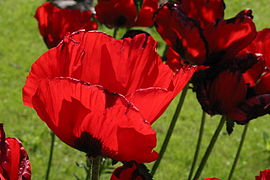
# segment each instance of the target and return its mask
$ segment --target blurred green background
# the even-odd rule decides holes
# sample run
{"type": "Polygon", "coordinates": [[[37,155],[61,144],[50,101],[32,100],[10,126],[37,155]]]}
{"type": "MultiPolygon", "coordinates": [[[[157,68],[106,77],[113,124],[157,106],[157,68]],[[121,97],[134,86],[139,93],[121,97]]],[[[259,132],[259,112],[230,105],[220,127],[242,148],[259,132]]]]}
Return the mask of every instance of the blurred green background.
{"type": "MultiPolygon", "coordinates": [[[[0,122],[3,122],[7,136],[19,138],[28,152],[32,166],[32,180],[44,179],[48,158],[50,142],[50,132],[46,125],[39,119],[34,110],[23,105],[21,95],[21,90],[32,63],[43,53],[47,50],[42,38],[39,34],[36,20],[33,18],[36,8],[44,2],[40,0],[0,0],[0,7],[0,106],[0,122]]],[[[163,160],[156,174],[155,179],[160,180],[183,180],[187,179],[195,148],[200,123],[201,113],[200,107],[193,93],[189,92],[168,148],[163,160]]],[[[249,129],[239,162],[237,166],[233,179],[238,180],[254,180],[259,171],[270,167],[270,127],[269,116],[267,115],[255,120],[251,121],[249,129]]],[[[238,146],[243,126],[236,125],[234,132],[229,136],[224,128],[203,173],[201,177],[215,177],[226,179],[228,175],[235,154],[238,146]]],[[[84,177],[84,169],[76,166],[76,163],[85,163],[85,154],[69,147],[57,139],[56,143],[51,176],[51,180],[74,180],[76,175],[80,177],[84,177]]],[[[269,27],[270,8],[268,0],[252,1],[254,0],[226,0],[226,17],[232,17],[240,11],[247,8],[252,8],[254,15],[254,19],[258,30],[269,27]]],[[[154,127],[158,136],[158,145],[156,149],[158,151],[162,142],[166,132],[177,102],[175,100],[160,119],[155,123],[154,127]]],[[[201,154],[203,153],[216,127],[220,117],[217,116],[213,118],[207,116],[205,134],[202,145],[201,154]]],[[[147,29],[155,38],[160,44],[159,49],[160,53],[165,45],[154,29],[147,29]]],[[[112,33],[111,30],[106,30],[103,26],[102,30],[112,33]]],[[[109,176],[102,176],[102,179],[109,179],[109,176]]],[[[151,167],[152,163],[147,166],[151,167]]]]}

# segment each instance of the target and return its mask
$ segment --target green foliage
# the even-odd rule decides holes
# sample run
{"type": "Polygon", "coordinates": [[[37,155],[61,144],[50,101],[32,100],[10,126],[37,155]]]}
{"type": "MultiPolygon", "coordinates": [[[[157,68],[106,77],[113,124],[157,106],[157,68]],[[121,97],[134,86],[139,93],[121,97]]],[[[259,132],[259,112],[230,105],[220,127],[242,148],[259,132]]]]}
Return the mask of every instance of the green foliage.
{"type": "MultiPolygon", "coordinates": [[[[0,69],[0,120],[4,123],[7,136],[16,137],[22,141],[29,154],[32,165],[33,174],[32,179],[37,180],[44,179],[49,152],[50,140],[50,132],[45,124],[39,119],[34,110],[23,105],[21,98],[21,89],[25,83],[25,79],[32,64],[39,56],[47,50],[45,45],[39,34],[36,21],[33,17],[36,8],[44,2],[35,0],[0,0],[1,13],[0,16],[0,60],[1,64],[0,69]]],[[[199,130],[201,111],[194,94],[190,91],[186,100],[167,151],[155,176],[156,180],[186,179],[189,171],[195,149],[197,137],[199,130]]],[[[239,162],[235,172],[234,179],[237,180],[243,179],[248,180],[253,180],[255,175],[259,175],[259,171],[269,167],[270,163],[268,160],[269,154],[264,152],[269,149],[269,137],[266,144],[261,132],[268,132],[270,125],[268,115],[256,120],[251,121],[249,129],[239,162]]],[[[236,125],[233,132],[229,137],[224,128],[204,171],[201,177],[218,177],[226,180],[238,146],[242,131],[242,126],[236,125]]],[[[74,180],[85,176],[84,168],[79,168],[76,163],[81,164],[85,163],[85,154],[71,148],[57,139],[56,142],[54,158],[50,176],[52,180],[74,180]]],[[[268,0],[255,1],[249,0],[226,0],[226,17],[231,17],[238,13],[240,10],[251,7],[254,13],[254,19],[259,29],[269,26],[268,18],[270,15],[268,0]]],[[[156,150],[159,150],[175,108],[177,102],[173,102],[161,118],[153,126],[157,133],[158,144],[156,150]]],[[[217,116],[212,118],[208,117],[206,121],[201,153],[198,159],[200,159],[218,123],[219,117],[217,116]]],[[[161,54],[165,46],[162,40],[152,27],[146,30],[159,42],[158,50],[161,54]]],[[[110,173],[101,177],[102,180],[109,179],[110,173]]],[[[106,32],[112,34],[112,30],[109,30],[102,27],[106,32]]],[[[119,30],[119,37],[124,30],[119,30]]],[[[120,162],[113,166],[119,166],[120,162]]],[[[113,170],[110,165],[109,171],[113,170]]],[[[152,163],[147,166],[151,167],[152,163]]]]}

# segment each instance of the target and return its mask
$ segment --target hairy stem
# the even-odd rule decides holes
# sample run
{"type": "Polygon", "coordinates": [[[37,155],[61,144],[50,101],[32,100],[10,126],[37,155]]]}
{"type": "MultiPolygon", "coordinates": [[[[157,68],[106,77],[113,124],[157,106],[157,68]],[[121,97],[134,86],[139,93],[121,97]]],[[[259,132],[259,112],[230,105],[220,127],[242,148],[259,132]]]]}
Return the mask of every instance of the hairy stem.
{"type": "Polygon", "coordinates": [[[224,116],[223,115],[217,127],[216,131],[215,131],[204,155],[197,170],[193,179],[194,180],[198,180],[205,166],[205,164],[206,164],[210,154],[211,154],[213,148],[223,127],[226,120],[226,117],[224,116]]]}
{"type": "Polygon", "coordinates": [[[198,139],[195,152],[194,155],[193,161],[191,167],[190,172],[188,178],[188,180],[191,180],[193,173],[198,157],[200,151],[200,147],[203,135],[205,121],[206,115],[206,114],[203,110],[202,114],[201,123],[199,133],[198,139]]]}
{"type": "Polygon", "coordinates": [[[151,173],[153,177],[162,159],[167,147],[169,142],[175,126],[180,113],[182,108],[183,103],[187,93],[188,87],[188,83],[183,90],[177,106],[173,117],[168,130],[164,141],[163,142],[161,149],[159,153],[159,158],[155,162],[152,168],[151,173]]]}
{"type": "Polygon", "coordinates": [[[55,135],[52,131],[50,132],[51,136],[51,140],[50,151],[48,163],[47,168],[45,179],[45,180],[49,180],[49,176],[52,163],[53,156],[53,152],[55,140],[55,135]]]}
{"type": "Polygon", "coordinates": [[[231,180],[233,176],[234,171],[237,164],[238,160],[240,156],[241,150],[244,143],[244,142],[248,128],[248,124],[246,124],[242,133],[242,134],[239,146],[235,157],[234,160],[232,167],[229,174],[228,180],[231,180]]]}

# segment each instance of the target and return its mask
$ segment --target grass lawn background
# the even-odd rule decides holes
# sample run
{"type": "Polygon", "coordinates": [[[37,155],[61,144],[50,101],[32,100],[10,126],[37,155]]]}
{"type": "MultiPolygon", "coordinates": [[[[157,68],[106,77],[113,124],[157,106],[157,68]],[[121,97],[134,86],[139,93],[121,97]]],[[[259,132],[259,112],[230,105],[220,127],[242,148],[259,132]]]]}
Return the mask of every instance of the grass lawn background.
{"type": "MultiPolygon", "coordinates": [[[[22,104],[21,89],[32,63],[43,53],[47,50],[45,45],[38,31],[37,23],[33,16],[37,7],[44,2],[40,0],[0,0],[0,64],[0,122],[3,122],[7,136],[19,138],[28,152],[32,166],[32,180],[44,179],[47,164],[50,142],[50,132],[46,125],[39,119],[34,110],[22,104]]],[[[163,160],[156,174],[155,179],[160,180],[186,180],[193,157],[200,123],[201,113],[200,107],[193,93],[189,92],[168,148],[163,160]]],[[[269,116],[267,115],[256,120],[251,121],[245,143],[233,179],[238,180],[254,180],[259,171],[270,167],[270,151],[265,144],[263,135],[266,134],[270,135],[270,127],[269,116]]],[[[233,134],[228,136],[224,128],[203,173],[201,177],[215,177],[226,179],[239,143],[240,138],[243,127],[237,125],[233,134]]],[[[80,177],[84,177],[84,169],[76,167],[76,162],[81,163],[85,163],[85,154],[69,147],[57,139],[51,174],[51,180],[71,180],[75,179],[74,174],[80,177]]],[[[266,27],[270,27],[269,19],[270,15],[269,6],[269,1],[265,0],[256,1],[246,0],[226,0],[226,17],[231,17],[247,7],[253,9],[254,17],[258,30],[266,27]]],[[[175,100],[160,119],[155,123],[154,128],[157,131],[158,143],[156,150],[159,150],[177,102],[178,98],[175,100]]],[[[216,127],[220,117],[217,116],[213,118],[207,116],[205,132],[201,152],[202,155],[216,127]]],[[[159,36],[155,33],[154,29],[147,29],[161,43],[163,43],[159,36]]],[[[101,179],[109,179],[107,175],[101,179]]],[[[159,51],[162,51],[162,44],[159,51]]]]}

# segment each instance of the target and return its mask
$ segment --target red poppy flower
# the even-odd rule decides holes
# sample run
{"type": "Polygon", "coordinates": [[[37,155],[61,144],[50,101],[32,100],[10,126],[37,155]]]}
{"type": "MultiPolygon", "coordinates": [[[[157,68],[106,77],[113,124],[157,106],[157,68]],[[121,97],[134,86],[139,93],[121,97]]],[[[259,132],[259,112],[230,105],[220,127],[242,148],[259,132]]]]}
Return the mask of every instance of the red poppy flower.
{"type": "Polygon", "coordinates": [[[31,168],[29,159],[27,153],[19,140],[15,138],[9,138],[11,137],[6,138],[2,123],[0,123],[0,179],[3,180],[30,180],[31,178],[31,168]]]}
{"type": "Polygon", "coordinates": [[[153,24],[153,22],[152,17],[154,13],[158,8],[158,0],[104,0],[98,0],[98,3],[95,8],[96,12],[97,18],[100,22],[111,28],[116,27],[127,27],[140,26],[145,27],[154,25],[153,24]],[[140,7],[137,6],[142,6],[140,7]]]}
{"type": "Polygon", "coordinates": [[[266,169],[263,171],[261,171],[259,176],[256,176],[256,180],[270,180],[270,169],[266,169]]]}
{"type": "Polygon", "coordinates": [[[189,0],[191,1],[169,2],[160,7],[156,14],[154,19],[156,28],[159,33],[169,46],[178,52],[182,57],[184,59],[192,64],[205,65],[213,65],[219,63],[228,63],[237,53],[248,45],[256,36],[256,29],[254,24],[252,21],[252,14],[251,10],[245,10],[241,12],[233,18],[225,20],[223,18],[225,5],[222,0],[215,0],[211,1],[203,0],[189,0]]]}
{"type": "Polygon", "coordinates": [[[34,107],[41,118],[53,130],[56,135],[66,143],[93,156],[98,154],[122,161],[150,162],[157,158],[157,154],[151,150],[156,146],[155,132],[151,128],[150,124],[154,122],[164,111],[174,97],[178,94],[188,81],[196,69],[192,67],[184,67],[176,75],[168,66],[164,65],[155,50],[157,44],[151,37],[144,34],[140,34],[134,37],[121,40],[116,40],[104,33],[80,31],[66,37],[63,42],[40,57],[33,65],[23,90],[24,103],[29,106],[34,107]]]}
{"type": "Polygon", "coordinates": [[[223,179],[213,178],[205,178],[202,180],[221,180],[223,179]]]}
{"type": "Polygon", "coordinates": [[[136,163],[137,162],[127,162],[129,163],[124,163],[124,165],[117,168],[113,172],[110,180],[147,180],[151,180],[153,179],[151,174],[150,174],[148,169],[147,169],[145,165],[136,163]]]}
{"type": "Polygon", "coordinates": [[[50,2],[46,2],[36,10],[35,18],[37,19],[40,33],[43,37],[44,40],[48,48],[51,48],[57,46],[57,45],[64,37],[67,33],[72,33],[72,32],[80,30],[80,29],[93,30],[97,29],[98,26],[96,22],[91,20],[91,16],[92,14],[91,12],[87,10],[82,12],[80,10],[76,9],[61,9],[55,6],[51,3],[50,2]]]}

